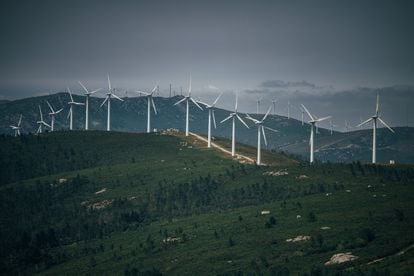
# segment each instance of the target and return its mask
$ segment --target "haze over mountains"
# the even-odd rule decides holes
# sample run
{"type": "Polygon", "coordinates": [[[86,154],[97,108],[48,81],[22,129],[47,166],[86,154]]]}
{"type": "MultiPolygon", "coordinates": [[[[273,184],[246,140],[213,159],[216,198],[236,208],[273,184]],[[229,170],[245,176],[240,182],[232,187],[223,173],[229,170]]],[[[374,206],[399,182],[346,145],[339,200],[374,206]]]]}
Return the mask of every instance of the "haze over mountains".
{"type": "MultiPolygon", "coordinates": [[[[371,129],[359,130],[346,133],[334,131],[332,136],[329,129],[319,128],[319,133],[315,138],[315,156],[316,160],[339,162],[350,162],[358,160],[369,162],[371,155],[372,133],[371,129]]],[[[66,117],[68,112],[67,103],[69,97],[67,93],[58,93],[52,95],[35,97],[12,101],[4,101],[0,103],[0,118],[4,118],[0,123],[0,133],[11,134],[9,126],[17,121],[19,114],[23,114],[22,127],[23,132],[35,132],[37,128],[35,122],[38,118],[38,105],[42,105],[45,121],[49,120],[47,114],[50,110],[46,104],[46,99],[56,108],[66,108],[56,117],[55,130],[68,129],[68,121],[66,117]]],[[[268,149],[273,149],[299,155],[308,160],[309,148],[308,144],[309,140],[310,126],[306,124],[307,118],[305,113],[305,126],[300,121],[277,115],[270,115],[266,124],[280,132],[268,132],[268,149]]],[[[403,163],[414,163],[414,132],[413,128],[397,127],[395,135],[384,129],[378,129],[378,162],[387,163],[391,160],[403,163]]],[[[131,98],[123,98],[125,102],[113,101],[112,106],[112,130],[130,132],[144,132],[146,128],[147,102],[145,97],[133,97],[131,98]]],[[[185,105],[173,106],[181,97],[177,96],[172,98],[154,97],[155,102],[159,115],[152,115],[152,127],[159,130],[171,128],[183,130],[185,126],[185,105]]],[[[104,99],[94,97],[90,98],[90,129],[101,130],[106,129],[106,107],[99,107],[104,99]]],[[[207,134],[207,112],[190,105],[190,130],[196,133],[207,134]]],[[[231,133],[231,122],[220,123],[218,122],[227,117],[230,111],[217,108],[216,112],[217,128],[213,130],[213,136],[230,138],[231,133]]],[[[250,124],[251,128],[247,129],[240,124],[236,128],[237,142],[256,146],[257,133],[254,125],[250,124]]],[[[74,113],[74,129],[84,129],[85,119],[85,110],[83,106],[75,106],[74,113]]],[[[84,102],[84,96],[74,95],[75,101],[84,102]]],[[[254,117],[260,118],[264,115],[250,114],[254,117]]],[[[310,110],[318,115],[321,112],[310,110]]]]}

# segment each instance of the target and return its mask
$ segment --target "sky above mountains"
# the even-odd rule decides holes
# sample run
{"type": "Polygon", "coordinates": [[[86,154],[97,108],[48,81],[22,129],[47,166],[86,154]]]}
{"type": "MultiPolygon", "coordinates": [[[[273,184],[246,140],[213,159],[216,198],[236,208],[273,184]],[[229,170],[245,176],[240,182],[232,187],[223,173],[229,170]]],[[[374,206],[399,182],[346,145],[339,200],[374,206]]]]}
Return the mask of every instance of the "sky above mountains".
{"type": "Polygon", "coordinates": [[[66,86],[77,87],[76,81],[80,80],[92,87],[106,87],[106,74],[110,73],[113,83],[123,91],[150,88],[160,79],[161,94],[168,95],[170,82],[174,91],[187,90],[189,75],[193,78],[194,95],[201,98],[212,99],[222,90],[225,94],[222,101],[223,108],[232,106],[234,91],[240,94],[242,108],[249,112],[256,110],[254,100],[280,98],[281,109],[290,100],[298,105],[300,101],[322,110],[315,113],[338,115],[338,122],[343,122],[351,106],[361,106],[349,121],[359,121],[374,103],[375,93],[381,93],[387,113],[395,125],[412,124],[407,118],[414,117],[406,104],[413,102],[414,70],[414,16],[414,5],[412,1],[176,1],[17,1],[5,0],[0,3],[0,32],[2,39],[0,46],[0,94],[2,98],[12,99],[62,91],[66,86]]]}

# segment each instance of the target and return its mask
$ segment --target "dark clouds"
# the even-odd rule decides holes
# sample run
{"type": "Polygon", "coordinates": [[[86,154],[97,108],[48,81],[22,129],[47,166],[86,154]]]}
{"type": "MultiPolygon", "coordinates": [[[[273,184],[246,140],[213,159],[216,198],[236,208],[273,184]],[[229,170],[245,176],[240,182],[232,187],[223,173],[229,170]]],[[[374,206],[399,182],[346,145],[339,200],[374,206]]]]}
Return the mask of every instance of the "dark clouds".
{"type": "MultiPolygon", "coordinates": [[[[41,0],[36,1],[6,0],[0,2],[0,95],[8,99],[18,98],[60,91],[67,86],[78,89],[77,81],[81,80],[90,87],[106,87],[106,73],[110,73],[114,85],[121,89],[139,89],[150,88],[160,79],[160,89],[165,92],[171,82],[175,91],[187,87],[190,73],[193,77],[194,94],[200,97],[214,97],[218,92],[204,87],[219,87],[221,91],[227,91],[221,102],[225,106],[233,106],[234,96],[229,92],[248,90],[268,93],[279,92],[293,98],[306,92],[312,93],[309,99],[326,92],[349,90],[355,86],[378,87],[390,87],[396,85],[414,85],[414,35],[414,5],[413,1],[360,0],[340,1],[321,0],[311,1],[269,1],[225,0],[195,1],[186,0],[168,1],[155,0],[139,1],[74,0],[70,1],[41,0]]],[[[242,93],[241,103],[248,102],[258,96],[242,93]]]]}
{"type": "Polygon", "coordinates": [[[297,81],[293,82],[289,81],[288,82],[280,80],[267,80],[269,81],[265,81],[260,84],[260,87],[271,88],[310,88],[314,89],[319,87],[316,85],[307,81],[301,80],[303,81],[297,81]]]}

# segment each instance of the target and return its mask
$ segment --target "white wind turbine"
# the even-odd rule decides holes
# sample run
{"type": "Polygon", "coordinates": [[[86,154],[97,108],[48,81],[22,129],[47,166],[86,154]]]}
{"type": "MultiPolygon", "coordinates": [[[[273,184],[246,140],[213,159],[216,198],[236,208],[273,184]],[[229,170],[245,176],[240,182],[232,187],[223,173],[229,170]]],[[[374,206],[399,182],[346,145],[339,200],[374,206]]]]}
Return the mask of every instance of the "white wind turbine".
{"type": "Polygon", "coordinates": [[[260,99],[259,97],[256,101],[257,106],[256,110],[256,114],[259,114],[260,110],[261,97],[260,99]]]}
{"type": "Polygon", "coordinates": [[[278,101],[278,99],[272,99],[272,102],[271,100],[273,107],[273,115],[276,115],[276,104],[278,101]]]}
{"type": "Polygon", "coordinates": [[[39,107],[40,119],[40,121],[37,121],[37,123],[39,126],[37,131],[36,134],[41,134],[43,129],[43,125],[44,126],[51,128],[51,126],[45,122],[44,123],[42,111],[40,105],[37,107],[39,107]]]}
{"type": "Polygon", "coordinates": [[[206,108],[208,111],[208,148],[212,147],[211,146],[211,122],[213,119],[214,127],[215,129],[216,127],[216,123],[214,111],[215,106],[222,94],[222,92],[215,100],[210,106],[209,104],[199,101],[198,102],[203,104],[206,108]]]}
{"type": "Polygon", "coordinates": [[[287,118],[290,119],[290,109],[291,105],[289,100],[288,99],[287,110],[287,118]]]}
{"type": "Polygon", "coordinates": [[[333,133],[333,128],[337,127],[337,125],[333,124],[332,120],[330,120],[330,133],[332,137],[333,133]]]}
{"type": "Polygon", "coordinates": [[[14,132],[15,137],[20,136],[21,124],[22,119],[22,115],[20,113],[20,116],[17,126],[13,125],[10,125],[10,128],[15,131],[14,132]]]}
{"type": "Polygon", "coordinates": [[[345,126],[346,132],[349,132],[352,127],[351,126],[348,122],[349,121],[345,120],[345,126]]]}
{"type": "Polygon", "coordinates": [[[69,86],[67,89],[71,100],[68,103],[70,106],[69,112],[67,117],[70,119],[70,130],[73,130],[73,107],[76,105],[84,105],[84,103],[75,102],[72,96],[72,94],[69,88],[69,86]]]}
{"type": "Polygon", "coordinates": [[[55,117],[55,116],[63,110],[63,108],[60,109],[56,111],[55,112],[51,104],[47,101],[46,102],[49,107],[51,112],[49,114],[51,117],[51,129],[52,133],[54,131],[55,117]]]}
{"type": "Polygon", "coordinates": [[[107,131],[110,131],[110,126],[111,118],[110,114],[111,102],[111,98],[113,97],[118,100],[123,101],[122,99],[113,93],[116,90],[111,87],[110,77],[109,79],[109,74],[107,75],[108,83],[108,92],[105,94],[107,95],[104,101],[102,102],[101,107],[107,102],[107,131]]]}
{"type": "Polygon", "coordinates": [[[389,126],[380,118],[379,105],[379,95],[377,95],[376,109],[375,114],[365,121],[359,124],[357,127],[359,127],[371,121],[373,122],[373,137],[372,156],[372,163],[375,164],[376,162],[376,131],[378,124],[377,120],[379,121],[393,133],[395,133],[393,129],[389,126]]]}
{"type": "Polygon", "coordinates": [[[157,83],[151,92],[139,91],[134,91],[146,96],[147,98],[147,133],[150,133],[151,131],[151,105],[152,105],[155,115],[157,115],[157,112],[153,98],[154,91],[155,92],[156,92],[159,86],[158,87],[158,83],[157,83]]]}
{"type": "Polygon", "coordinates": [[[85,130],[88,130],[89,128],[89,101],[90,95],[91,95],[101,90],[101,88],[91,91],[90,91],[84,86],[82,82],[78,81],[78,82],[85,92],[85,94],[84,92],[86,98],[85,101],[85,130]]]}
{"type": "Polygon", "coordinates": [[[317,123],[328,119],[332,117],[330,116],[329,116],[321,118],[317,118],[316,116],[312,116],[312,115],[308,110],[302,103],[301,105],[302,107],[311,119],[309,122],[311,124],[311,128],[310,141],[309,140],[310,146],[310,163],[312,164],[314,161],[314,130],[317,123]]]}
{"type": "Polygon", "coordinates": [[[231,119],[232,119],[232,156],[236,155],[235,154],[235,127],[236,117],[244,126],[245,124],[246,128],[250,128],[248,126],[237,113],[238,101],[238,95],[236,95],[236,99],[235,108],[234,112],[229,115],[228,117],[221,121],[221,123],[223,123],[228,120],[231,119]]]}
{"type": "Polygon", "coordinates": [[[264,122],[269,114],[271,110],[272,106],[270,106],[268,110],[262,119],[263,120],[259,120],[252,118],[249,114],[245,114],[247,115],[246,118],[254,122],[258,127],[257,149],[257,162],[256,160],[257,165],[261,165],[261,134],[263,134],[263,139],[266,146],[267,146],[267,141],[264,128],[272,131],[277,132],[277,130],[264,126],[264,122]]]}
{"type": "Polygon", "coordinates": [[[184,98],[174,104],[175,105],[177,105],[185,101],[186,103],[186,130],[185,135],[188,136],[189,134],[189,103],[190,101],[194,103],[200,110],[204,110],[198,104],[191,96],[191,76],[190,78],[188,95],[184,97],[184,98]]]}

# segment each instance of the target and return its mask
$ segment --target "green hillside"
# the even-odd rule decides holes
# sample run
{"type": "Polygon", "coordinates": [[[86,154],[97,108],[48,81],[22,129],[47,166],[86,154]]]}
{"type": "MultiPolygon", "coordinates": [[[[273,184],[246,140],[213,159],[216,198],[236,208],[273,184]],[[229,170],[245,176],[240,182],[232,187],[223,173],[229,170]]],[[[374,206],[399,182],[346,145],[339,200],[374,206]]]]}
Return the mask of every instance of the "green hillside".
{"type": "MultiPolygon", "coordinates": [[[[13,134],[9,126],[16,123],[19,118],[19,114],[23,114],[22,127],[22,133],[34,133],[37,129],[36,121],[38,120],[38,105],[42,106],[45,119],[48,123],[50,119],[46,114],[49,110],[46,104],[46,99],[56,108],[65,108],[63,112],[57,114],[55,127],[59,130],[68,130],[67,114],[68,110],[67,103],[69,97],[67,93],[58,93],[53,95],[35,97],[12,101],[0,102],[0,133],[7,134],[13,134]]],[[[335,162],[352,162],[358,160],[362,162],[371,162],[372,131],[368,129],[355,131],[347,133],[335,132],[331,135],[329,130],[321,128],[315,138],[316,151],[315,156],[316,160],[335,162]]],[[[310,126],[306,124],[302,126],[300,121],[277,115],[270,115],[266,121],[266,125],[280,132],[267,132],[268,144],[267,149],[282,150],[299,156],[303,159],[308,160],[309,152],[309,144],[310,126]]],[[[377,154],[378,162],[387,163],[392,159],[399,163],[414,163],[414,146],[412,142],[414,138],[414,128],[406,127],[397,127],[395,135],[385,129],[378,129],[378,141],[377,154]]],[[[124,102],[116,101],[112,102],[112,129],[117,131],[142,133],[146,131],[147,109],[146,97],[135,97],[133,98],[123,98],[124,102]]],[[[185,124],[185,105],[173,106],[182,97],[176,96],[171,98],[155,97],[154,99],[159,115],[152,115],[152,127],[159,130],[174,129],[184,130],[185,124]]],[[[90,102],[90,128],[96,130],[106,130],[106,106],[100,107],[103,98],[91,97],[90,102]]],[[[190,105],[190,130],[196,133],[207,134],[207,111],[200,111],[197,107],[190,105]]],[[[257,128],[247,120],[250,130],[239,123],[236,128],[236,136],[238,142],[254,146],[257,144],[257,128]]],[[[213,129],[213,137],[231,138],[231,122],[220,123],[218,122],[227,117],[230,111],[218,109],[216,111],[217,129],[213,129]]],[[[85,110],[83,106],[76,106],[74,110],[74,129],[84,129],[85,119],[85,110]]],[[[74,95],[75,101],[84,102],[84,96],[74,95]]],[[[251,115],[255,118],[264,115],[251,115]]]]}
{"type": "MultiPolygon", "coordinates": [[[[218,150],[205,148],[205,143],[175,131],[155,134],[142,134],[90,131],[48,133],[41,136],[1,137],[1,170],[2,180],[0,188],[0,268],[3,274],[88,275],[116,274],[133,275],[150,274],[154,275],[235,274],[347,274],[411,274],[414,270],[413,238],[414,216],[414,166],[373,166],[356,163],[346,165],[336,164],[318,164],[312,167],[277,152],[264,152],[264,160],[268,165],[262,166],[236,161],[218,150]],[[357,259],[338,265],[324,265],[334,254],[351,252],[357,259]],[[306,236],[304,241],[292,242],[285,241],[299,236],[306,236]]],[[[237,144],[238,152],[254,159],[254,148],[237,144]]],[[[218,140],[217,144],[228,145],[227,140],[218,140]]]]}

